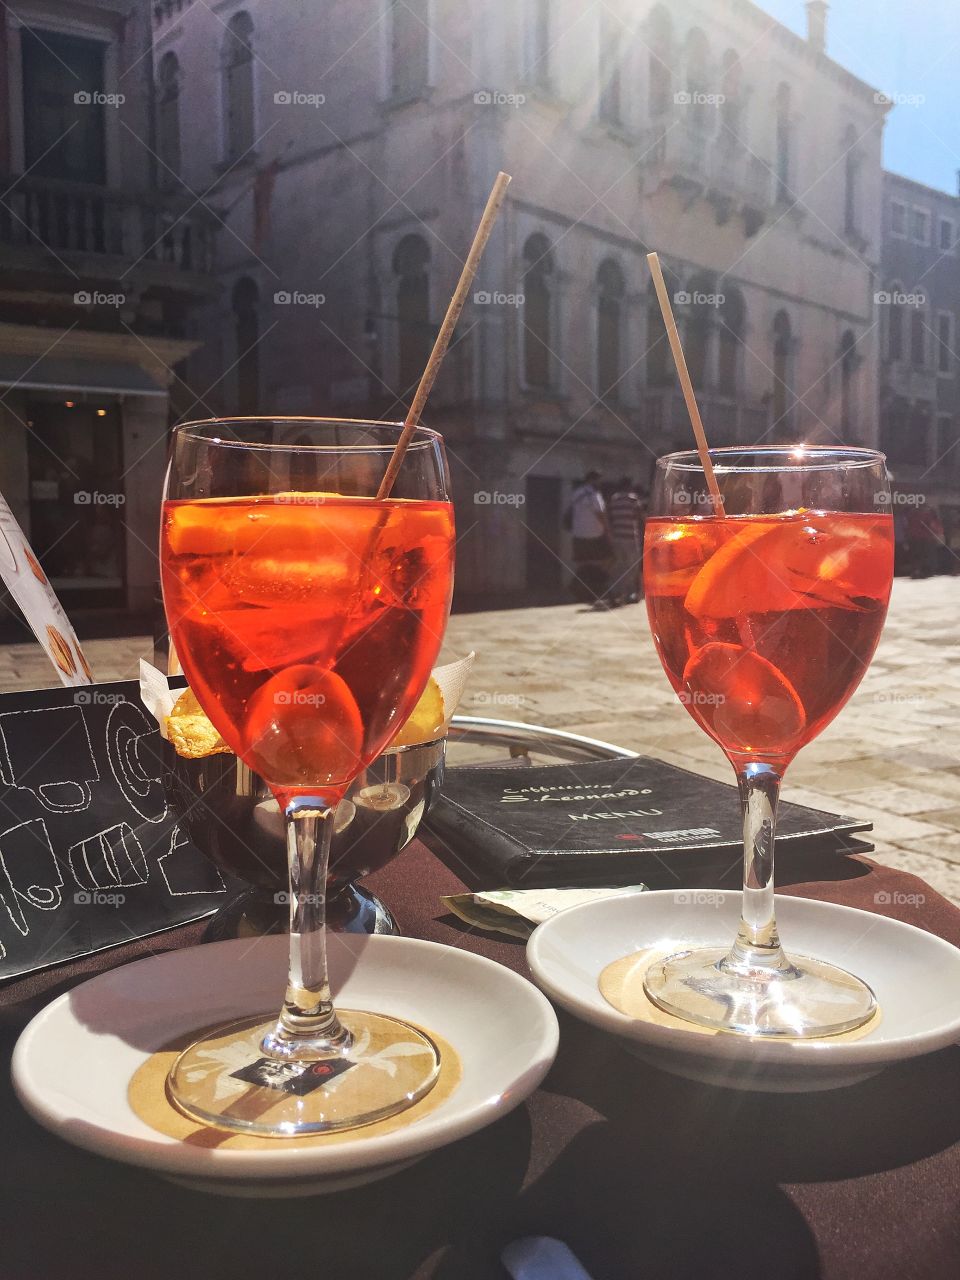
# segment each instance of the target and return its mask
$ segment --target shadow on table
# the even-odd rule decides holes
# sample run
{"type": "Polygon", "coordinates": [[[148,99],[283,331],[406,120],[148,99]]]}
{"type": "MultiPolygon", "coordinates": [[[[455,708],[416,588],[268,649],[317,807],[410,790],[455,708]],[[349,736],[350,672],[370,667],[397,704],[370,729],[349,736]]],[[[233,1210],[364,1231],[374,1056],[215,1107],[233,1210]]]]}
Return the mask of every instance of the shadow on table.
{"type": "Polygon", "coordinates": [[[452,1245],[430,1276],[438,1280],[490,1280],[500,1274],[492,1263],[506,1244],[522,1235],[549,1235],[564,1241],[595,1280],[811,1280],[821,1275],[816,1243],[801,1213],[782,1190],[734,1177],[706,1178],[702,1168],[689,1167],[679,1179],[659,1166],[655,1157],[641,1146],[625,1151],[608,1124],[597,1124],[575,1139],[547,1172],[511,1207],[508,1221],[487,1224],[486,1239],[463,1237],[452,1245]]]}
{"type": "MultiPolygon", "coordinates": [[[[596,1111],[602,1093],[605,1119],[581,1130],[520,1196],[504,1222],[491,1229],[485,1242],[463,1238],[454,1243],[431,1274],[438,1280],[478,1280],[495,1275],[488,1260],[518,1235],[552,1235],[565,1241],[596,1280],[762,1280],[814,1280],[821,1275],[820,1247],[827,1243],[824,1230],[851,1232],[848,1250],[857,1250],[856,1232],[874,1237],[881,1227],[876,1215],[863,1217],[865,1186],[856,1179],[914,1164],[948,1148],[960,1139],[960,1051],[952,1049],[849,1088],[809,1095],[746,1094],[687,1082],[636,1064],[636,1091],[623,1089],[624,1072],[607,1059],[609,1046],[582,1046],[566,1078],[563,1063],[547,1080],[543,1092],[565,1095],[539,1111],[540,1117],[563,1114],[572,1098],[596,1111]],[[789,1184],[817,1184],[799,1198],[812,1211],[808,1219],[788,1192],[789,1184]],[[620,1082],[615,1096],[603,1089],[605,1071],[620,1082]],[[569,1088],[572,1074],[598,1087],[569,1088]]],[[[937,1204],[942,1212],[950,1192],[947,1187],[937,1204]]]]}
{"type": "MultiPolygon", "coordinates": [[[[693,1168],[721,1182],[735,1169],[749,1169],[753,1177],[773,1183],[826,1182],[855,1178],[898,1168],[923,1160],[960,1142],[960,1048],[954,1047],[887,1069],[868,1080],[843,1088],[806,1094],[749,1092],[706,1085],[673,1076],[640,1062],[603,1034],[581,1031],[576,1056],[562,1051],[541,1090],[580,1101],[605,1117],[611,1126],[612,1158],[626,1164],[641,1152],[643,1164],[657,1166],[682,1182],[693,1168]]],[[[561,1046],[570,1038],[565,1015],[561,1019],[561,1046]]]]}
{"type": "Polygon", "coordinates": [[[257,1280],[287,1274],[334,1277],[338,1280],[408,1280],[428,1258],[441,1255],[453,1239],[481,1238],[488,1223],[501,1221],[516,1200],[530,1159],[531,1127],[527,1108],[521,1107],[491,1127],[438,1152],[399,1175],[350,1192],[292,1200],[249,1200],[218,1197],[181,1189],[149,1173],[104,1160],[68,1146],[32,1123],[8,1090],[0,1094],[0,1127],[4,1155],[0,1165],[0,1280],[44,1280],[69,1276],[71,1280],[211,1280],[257,1280]]]}

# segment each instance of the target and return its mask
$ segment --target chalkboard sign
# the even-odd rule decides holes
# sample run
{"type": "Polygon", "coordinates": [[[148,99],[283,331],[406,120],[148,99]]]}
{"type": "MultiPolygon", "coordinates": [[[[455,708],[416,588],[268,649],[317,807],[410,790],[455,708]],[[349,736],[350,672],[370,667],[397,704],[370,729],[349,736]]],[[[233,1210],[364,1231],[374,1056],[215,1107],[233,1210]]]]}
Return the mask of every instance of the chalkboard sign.
{"type": "Polygon", "coordinates": [[[0,695],[0,981],[154,933],[213,912],[236,889],[186,838],[168,804],[161,766],[161,739],[154,719],[142,706],[138,684],[133,681],[0,695]]]}

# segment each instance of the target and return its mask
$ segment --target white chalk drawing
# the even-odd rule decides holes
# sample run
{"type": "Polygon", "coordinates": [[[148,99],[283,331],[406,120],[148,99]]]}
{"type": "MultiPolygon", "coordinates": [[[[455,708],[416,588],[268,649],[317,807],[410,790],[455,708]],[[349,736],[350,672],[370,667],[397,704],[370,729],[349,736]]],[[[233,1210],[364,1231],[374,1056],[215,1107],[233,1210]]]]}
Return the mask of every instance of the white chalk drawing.
{"type": "Polygon", "coordinates": [[[196,851],[190,844],[188,837],[184,834],[179,825],[175,825],[172,832],[168,851],[158,859],[158,864],[170,894],[175,897],[226,892],[226,886],[217,868],[209,863],[206,869],[215,875],[219,884],[219,888],[197,887],[197,862],[196,851]],[[189,857],[177,852],[182,849],[190,849],[189,857]]]}
{"type": "Polygon", "coordinates": [[[144,709],[131,702],[125,701],[116,704],[109,713],[106,729],[107,757],[112,773],[126,800],[139,816],[151,823],[161,822],[167,816],[167,806],[162,779],[144,769],[140,750],[141,740],[157,733],[156,722],[148,716],[144,709]]]}
{"type": "Polygon", "coordinates": [[[0,779],[8,785],[33,792],[45,809],[52,813],[79,812],[89,807],[92,799],[91,783],[100,779],[82,706],[60,706],[22,710],[0,714],[0,779]]]}
{"type": "Polygon", "coordinates": [[[42,818],[34,818],[10,828],[0,834],[0,899],[15,927],[25,937],[29,935],[30,927],[21,904],[27,904],[39,910],[48,911],[57,909],[62,903],[63,876],[55,855],[45,823],[42,818]]]}
{"type": "Polygon", "coordinates": [[[128,823],[119,823],[68,847],[68,859],[73,876],[80,888],[92,891],[144,885],[149,879],[149,870],[143,848],[133,828],[128,823]]]}

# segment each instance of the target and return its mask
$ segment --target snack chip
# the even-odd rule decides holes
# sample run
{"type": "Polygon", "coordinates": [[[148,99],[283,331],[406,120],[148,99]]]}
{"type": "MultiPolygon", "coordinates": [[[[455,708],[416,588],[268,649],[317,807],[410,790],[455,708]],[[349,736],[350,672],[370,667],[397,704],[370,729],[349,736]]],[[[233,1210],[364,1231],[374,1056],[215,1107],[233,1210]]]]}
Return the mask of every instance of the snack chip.
{"type": "Polygon", "coordinates": [[[415,745],[432,741],[438,737],[443,727],[445,719],[444,699],[439,684],[432,675],[413,712],[390,744],[392,747],[415,745]]]}
{"type": "Polygon", "coordinates": [[[167,737],[180,757],[196,759],[215,754],[230,753],[230,749],[203,711],[192,690],[187,687],[178,698],[165,722],[167,737]]]}

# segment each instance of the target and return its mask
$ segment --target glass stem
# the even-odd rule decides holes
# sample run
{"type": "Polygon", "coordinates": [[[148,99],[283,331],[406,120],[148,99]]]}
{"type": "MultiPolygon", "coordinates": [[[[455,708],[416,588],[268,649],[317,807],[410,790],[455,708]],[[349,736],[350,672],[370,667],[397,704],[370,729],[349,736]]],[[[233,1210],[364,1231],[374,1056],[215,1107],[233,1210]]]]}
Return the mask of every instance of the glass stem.
{"type": "Polygon", "coordinates": [[[791,967],[782,950],[776,923],[774,901],[774,850],[777,806],[782,775],[767,764],[751,763],[738,770],[737,776],[743,816],[744,859],[743,864],[743,895],[741,919],[736,941],[730,954],[723,963],[725,968],[758,976],[757,971],[775,972],[780,976],[791,967]]]}
{"type": "Polygon", "coordinates": [[[318,795],[293,799],[285,809],[289,880],[289,972],[285,1000],[275,1028],[261,1043],[266,1055],[291,1060],[341,1053],[349,1046],[350,1036],[338,1018],[332,1002],[327,967],[325,922],[327,869],[337,805],[318,795]]]}

